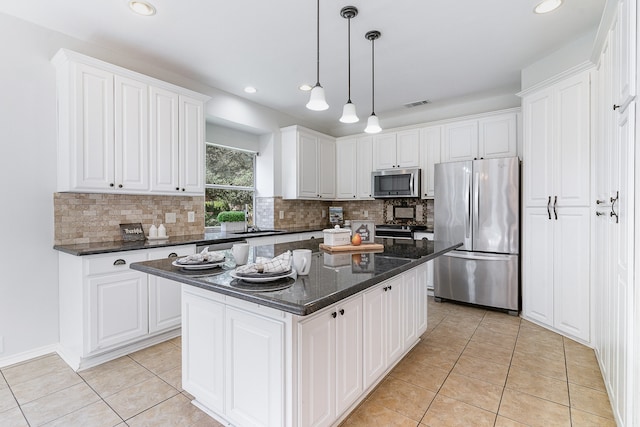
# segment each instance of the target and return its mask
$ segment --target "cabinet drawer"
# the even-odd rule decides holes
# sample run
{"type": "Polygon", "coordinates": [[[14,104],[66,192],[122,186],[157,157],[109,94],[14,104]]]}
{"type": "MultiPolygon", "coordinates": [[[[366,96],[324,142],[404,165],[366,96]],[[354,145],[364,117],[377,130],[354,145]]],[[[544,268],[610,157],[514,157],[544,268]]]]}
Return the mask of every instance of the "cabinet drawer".
{"type": "Polygon", "coordinates": [[[115,273],[129,270],[129,265],[134,262],[147,261],[147,256],[146,252],[136,251],[134,252],[123,252],[115,253],[103,256],[97,256],[94,258],[87,259],[87,274],[91,275],[111,273],[115,273]]]}
{"type": "Polygon", "coordinates": [[[153,260],[162,259],[170,257],[182,257],[196,253],[195,252],[195,245],[182,245],[176,246],[166,247],[154,249],[148,251],[148,259],[153,260]]]}

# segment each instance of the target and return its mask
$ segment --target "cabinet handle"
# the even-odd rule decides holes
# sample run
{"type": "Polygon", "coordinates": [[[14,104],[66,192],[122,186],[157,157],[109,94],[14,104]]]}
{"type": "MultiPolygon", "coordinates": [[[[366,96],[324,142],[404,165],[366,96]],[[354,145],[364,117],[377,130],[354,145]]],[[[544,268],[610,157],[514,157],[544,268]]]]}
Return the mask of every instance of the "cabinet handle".
{"type": "Polygon", "coordinates": [[[596,216],[601,216],[606,215],[604,212],[596,211],[596,216]]]}
{"type": "Polygon", "coordinates": [[[118,259],[114,261],[113,265],[126,265],[126,261],[122,259],[118,259]]]}
{"type": "Polygon", "coordinates": [[[344,309],[340,309],[342,310],[339,310],[340,315],[344,315],[345,310],[344,309]]]}
{"type": "Polygon", "coordinates": [[[123,188],[123,186],[124,185],[120,184],[119,183],[118,188],[123,188]]]}
{"type": "Polygon", "coordinates": [[[613,107],[613,109],[614,111],[620,108],[622,106],[614,104],[613,107]]]}
{"type": "Polygon", "coordinates": [[[556,207],[557,205],[557,196],[558,195],[554,196],[554,202],[553,209],[555,217],[555,221],[556,220],[558,219],[556,207]]]}
{"type": "Polygon", "coordinates": [[[616,191],[616,196],[615,198],[613,197],[610,198],[611,204],[611,210],[610,215],[611,217],[615,216],[616,220],[616,225],[619,221],[619,216],[617,212],[615,212],[615,208],[614,210],[615,204],[619,198],[619,191],[616,191]]]}
{"type": "Polygon", "coordinates": [[[603,204],[607,201],[605,200],[601,200],[597,199],[596,202],[596,204],[603,204]]]}
{"type": "Polygon", "coordinates": [[[388,291],[388,287],[385,286],[383,289],[386,293],[388,291]]]}
{"type": "Polygon", "coordinates": [[[114,183],[110,183],[109,185],[110,187],[114,187],[116,185],[114,183]]]}
{"type": "Polygon", "coordinates": [[[179,191],[180,188],[178,187],[174,188],[177,190],[175,191],[179,191]]]}
{"type": "Polygon", "coordinates": [[[176,258],[178,256],[177,253],[173,252],[169,254],[168,257],[169,258],[176,258]]]}
{"type": "Polygon", "coordinates": [[[392,291],[392,286],[391,285],[388,287],[390,291],[391,289],[392,291]]]}
{"type": "Polygon", "coordinates": [[[185,188],[183,188],[180,190],[184,192],[185,190],[185,188]]]}
{"type": "Polygon", "coordinates": [[[551,202],[551,196],[548,197],[547,209],[548,215],[548,219],[551,220],[550,204],[551,202]]]}
{"type": "Polygon", "coordinates": [[[338,313],[335,312],[331,313],[331,316],[334,318],[338,317],[337,316],[337,314],[338,313]]]}

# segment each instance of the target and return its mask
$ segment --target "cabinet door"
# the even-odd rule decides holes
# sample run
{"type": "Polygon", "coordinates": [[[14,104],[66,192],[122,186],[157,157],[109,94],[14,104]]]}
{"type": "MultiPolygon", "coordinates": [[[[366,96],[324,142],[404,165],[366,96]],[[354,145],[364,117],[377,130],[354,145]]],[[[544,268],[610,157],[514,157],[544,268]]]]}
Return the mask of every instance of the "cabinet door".
{"type": "Polygon", "coordinates": [[[402,277],[396,277],[387,281],[387,290],[386,295],[387,301],[386,336],[387,367],[400,358],[404,350],[404,325],[405,321],[404,308],[404,289],[402,277]]]}
{"type": "Polygon", "coordinates": [[[363,343],[362,328],[363,315],[362,298],[358,297],[337,307],[336,330],[336,377],[336,416],[339,416],[356,401],[363,391],[362,348],[363,343]]]}
{"type": "Polygon", "coordinates": [[[422,198],[434,198],[434,164],[441,162],[441,144],[442,126],[435,126],[422,129],[421,148],[420,147],[422,176],[422,198]]]}
{"type": "Polygon", "coordinates": [[[284,325],[280,322],[227,306],[225,312],[225,414],[231,422],[240,425],[252,425],[278,427],[285,425],[284,325]]]}
{"type": "Polygon", "coordinates": [[[335,311],[331,310],[325,312],[310,320],[300,324],[298,338],[300,343],[299,370],[298,380],[300,416],[299,425],[310,426],[330,426],[335,417],[335,404],[336,356],[336,319],[332,316],[335,311]]]}
{"type": "Polygon", "coordinates": [[[318,171],[318,178],[317,176],[319,196],[326,199],[334,199],[336,192],[335,188],[336,184],[335,178],[336,176],[336,153],[335,142],[331,140],[323,138],[319,138],[319,152],[317,156],[319,160],[318,171]]]}
{"type": "Polygon", "coordinates": [[[179,182],[180,192],[198,195],[202,195],[204,191],[204,171],[205,127],[202,101],[180,95],[179,100],[179,182]]]}
{"type": "Polygon", "coordinates": [[[613,118],[616,113],[612,110],[613,96],[611,92],[612,82],[612,51],[609,37],[604,44],[595,84],[596,94],[593,104],[595,109],[594,136],[592,143],[593,161],[593,174],[595,193],[593,197],[599,205],[607,205],[612,194],[611,179],[612,172],[615,168],[612,164],[611,141],[613,134],[613,118]]]}
{"type": "Polygon", "coordinates": [[[553,124],[555,134],[553,140],[553,161],[553,198],[557,197],[558,206],[589,206],[590,184],[590,110],[589,72],[585,72],[565,80],[554,87],[555,91],[554,102],[555,106],[554,113],[555,120],[553,124]]]}
{"type": "Polygon", "coordinates": [[[179,96],[175,93],[158,88],[150,87],[150,147],[151,187],[152,191],[171,193],[178,193],[180,189],[179,182],[179,96]]]}
{"type": "Polygon", "coordinates": [[[414,130],[410,130],[398,132],[396,135],[396,157],[397,167],[404,168],[415,168],[419,167],[420,161],[420,131],[416,129],[414,130]]]}
{"type": "Polygon", "coordinates": [[[93,352],[110,348],[142,336],[146,335],[148,330],[148,308],[147,275],[136,271],[128,271],[120,273],[93,277],[88,279],[89,295],[89,351],[93,352]]]}
{"type": "Polygon", "coordinates": [[[526,97],[523,101],[524,152],[523,157],[524,189],[524,206],[546,206],[552,193],[553,169],[553,118],[552,95],[551,89],[547,89],[526,97]]]}
{"type": "Polygon", "coordinates": [[[373,137],[364,137],[362,138],[358,138],[357,143],[356,165],[357,173],[357,199],[371,199],[372,195],[372,182],[371,173],[373,169],[373,137]]]}
{"type": "Polygon", "coordinates": [[[427,329],[428,311],[427,313],[428,303],[428,282],[429,266],[432,265],[433,261],[429,261],[416,267],[417,290],[416,295],[417,306],[416,325],[416,331],[417,337],[423,336],[427,329]]]}
{"type": "Polygon", "coordinates": [[[478,157],[478,120],[473,120],[449,124],[444,126],[443,161],[450,162],[468,160],[472,160],[478,157]]]}
{"type": "Polygon", "coordinates": [[[373,138],[373,165],[374,170],[389,169],[394,168],[398,166],[396,158],[396,133],[389,133],[387,134],[375,135],[373,138]]]}
{"type": "Polygon", "coordinates": [[[72,165],[74,177],[72,179],[75,189],[94,189],[105,190],[115,186],[114,168],[114,79],[113,74],[84,64],[76,64],[75,68],[73,104],[76,109],[71,112],[74,125],[72,133],[75,146],[72,150],[72,165]]]}
{"type": "Polygon", "coordinates": [[[385,371],[387,366],[386,347],[386,325],[387,307],[386,282],[383,284],[379,285],[363,294],[363,309],[364,321],[363,326],[364,334],[363,338],[364,382],[364,389],[369,388],[385,371]]]}
{"type": "Polygon", "coordinates": [[[618,5],[618,14],[613,29],[615,52],[615,65],[616,77],[614,80],[614,103],[624,109],[629,102],[636,94],[636,57],[637,53],[636,44],[636,15],[637,1],[633,0],[621,0],[618,5]]]}
{"type": "Polygon", "coordinates": [[[336,143],[336,168],[337,172],[336,185],[336,198],[341,199],[352,199],[356,198],[357,188],[357,139],[348,139],[336,143]]]}
{"type": "Polygon", "coordinates": [[[503,115],[481,119],[478,122],[479,128],[478,155],[481,158],[512,157],[517,155],[517,117],[515,113],[503,115]]]}
{"type": "Polygon", "coordinates": [[[522,256],[523,268],[523,313],[526,318],[535,320],[550,326],[554,325],[553,320],[554,289],[553,284],[554,276],[553,267],[554,263],[553,240],[553,226],[555,221],[550,219],[546,208],[526,208],[524,219],[524,243],[522,256]]]}
{"type": "Polygon", "coordinates": [[[148,86],[138,81],[115,75],[115,106],[114,110],[115,118],[115,189],[142,191],[149,190],[149,158],[148,117],[149,109],[148,86]]]}
{"type": "MultiPolygon", "coordinates": [[[[559,330],[588,342],[590,338],[590,268],[589,264],[590,244],[590,208],[557,208],[557,219],[552,220],[553,224],[553,242],[554,266],[553,275],[554,293],[553,297],[554,305],[554,326],[559,330]]],[[[540,229],[535,232],[540,234],[540,229]]],[[[531,254],[526,256],[531,259],[531,254]]]]}
{"type": "Polygon", "coordinates": [[[418,299],[418,288],[417,269],[414,268],[403,274],[404,277],[402,285],[403,289],[403,307],[404,323],[403,327],[404,331],[403,338],[404,339],[403,348],[405,350],[411,347],[415,343],[418,338],[417,333],[417,324],[416,320],[420,309],[418,306],[420,302],[418,299]]]}
{"type": "Polygon", "coordinates": [[[318,168],[319,162],[317,156],[319,151],[318,146],[319,142],[317,137],[303,133],[299,133],[298,140],[298,149],[299,153],[298,164],[298,197],[305,198],[318,198],[319,194],[318,189],[318,168]]]}
{"type": "Polygon", "coordinates": [[[219,413],[223,413],[224,403],[224,306],[220,303],[186,292],[182,292],[182,310],[183,314],[182,327],[182,356],[183,360],[182,383],[183,389],[197,397],[200,402],[207,407],[219,413]]]}

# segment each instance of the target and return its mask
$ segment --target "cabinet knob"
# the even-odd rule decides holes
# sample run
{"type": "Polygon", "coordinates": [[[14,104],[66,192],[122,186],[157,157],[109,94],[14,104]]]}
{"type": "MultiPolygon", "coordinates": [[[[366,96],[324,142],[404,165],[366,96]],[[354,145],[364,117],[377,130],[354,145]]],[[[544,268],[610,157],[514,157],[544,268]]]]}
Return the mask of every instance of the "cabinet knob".
{"type": "Polygon", "coordinates": [[[388,287],[390,291],[391,289],[392,291],[392,286],[391,285],[388,287]]]}
{"type": "Polygon", "coordinates": [[[614,111],[620,108],[622,106],[618,105],[615,105],[614,103],[613,108],[614,111]]]}
{"type": "Polygon", "coordinates": [[[344,311],[345,313],[344,309],[340,309],[342,310],[339,310],[340,315],[344,315],[344,311]]]}
{"type": "Polygon", "coordinates": [[[596,216],[601,216],[606,215],[606,213],[598,211],[595,212],[596,216]]]}
{"type": "Polygon", "coordinates": [[[110,183],[109,185],[110,187],[114,187],[114,183],[110,183]]]}
{"type": "Polygon", "coordinates": [[[174,188],[177,190],[175,191],[179,191],[180,188],[178,187],[174,188]]]}
{"type": "Polygon", "coordinates": [[[168,257],[169,258],[176,258],[178,256],[177,253],[173,252],[169,254],[168,257]]]}
{"type": "Polygon", "coordinates": [[[183,188],[180,190],[184,192],[185,190],[185,188],[183,188]]]}
{"type": "Polygon", "coordinates": [[[123,188],[123,186],[124,185],[120,184],[119,183],[118,188],[123,188]]]}
{"type": "Polygon", "coordinates": [[[386,293],[388,291],[388,287],[385,286],[383,289],[386,293]]]}
{"type": "Polygon", "coordinates": [[[331,313],[331,316],[334,318],[338,317],[337,316],[337,314],[338,313],[335,312],[331,313]]]}
{"type": "Polygon", "coordinates": [[[114,261],[113,265],[126,265],[126,261],[122,259],[118,259],[114,261]]]}

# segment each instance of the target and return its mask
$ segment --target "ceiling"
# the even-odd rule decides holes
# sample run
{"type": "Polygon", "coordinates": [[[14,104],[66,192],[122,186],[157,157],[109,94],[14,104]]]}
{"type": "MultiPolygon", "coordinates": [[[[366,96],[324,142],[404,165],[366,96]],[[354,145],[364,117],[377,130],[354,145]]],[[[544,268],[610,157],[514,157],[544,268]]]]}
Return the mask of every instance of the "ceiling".
{"type": "Polygon", "coordinates": [[[331,129],[339,133],[361,133],[371,109],[371,43],[363,35],[370,30],[379,30],[383,35],[375,43],[375,110],[383,125],[385,113],[397,115],[407,103],[429,99],[431,104],[415,108],[434,108],[448,100],[472,96],[517,92],[520,86],[520,70],[597,27],[605,5],[605,0],[566,0],[560,8],[546,15],[536,15],[532,11],[538,0],[322,0],[320,7],[320,81],[326,91],[329,110],[316,113],[305,108],[309,95],[297,88],[303,83],[314,84],[316,80],[316,0],[150,0],[158,11],[150,17],[137,16],[128,9],[127,0],[23,0],[17,1],[1,0],[0,11],[95,44],[145,58],[164,68],[295,117],[319,130],[331,129]],[[347,98],[347,22],[338,12],[346,5],[356,6],[360,12],[352,21],[352,97],[361,120],[357,124],[342,125],[338,121],[347,98]],[[244,94],[243,87],[253,85],[259,90],[254,95],[244,94]]]}

